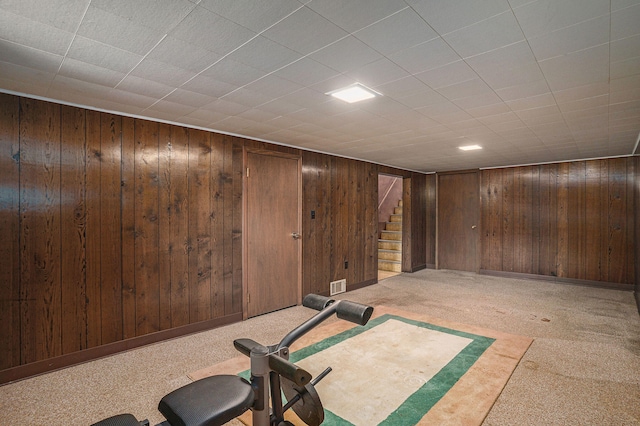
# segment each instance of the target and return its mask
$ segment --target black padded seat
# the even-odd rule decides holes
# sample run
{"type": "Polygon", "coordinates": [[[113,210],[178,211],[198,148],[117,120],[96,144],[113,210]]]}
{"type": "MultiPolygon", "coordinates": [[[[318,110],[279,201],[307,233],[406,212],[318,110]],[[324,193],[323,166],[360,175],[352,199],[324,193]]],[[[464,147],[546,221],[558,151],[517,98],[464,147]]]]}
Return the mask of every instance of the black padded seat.
{"type": "Polygon", "coordinates": [[[95,423],[90,426],[140,426],[144,424],[149,425],[148,421],[139,422],[133,415],[129,414],[122,414],[113,416],[96,423],[95,423]]]}
{"type": "Polygon", "coordinates": [[[218,375],[199,380],[184,386],[164,396],[157,407],[172,426],[212,426],[221,425],[242,414],[252,406],[254,401],[254,392],[249,382],[239,376],[231,375],[218,375]]]}

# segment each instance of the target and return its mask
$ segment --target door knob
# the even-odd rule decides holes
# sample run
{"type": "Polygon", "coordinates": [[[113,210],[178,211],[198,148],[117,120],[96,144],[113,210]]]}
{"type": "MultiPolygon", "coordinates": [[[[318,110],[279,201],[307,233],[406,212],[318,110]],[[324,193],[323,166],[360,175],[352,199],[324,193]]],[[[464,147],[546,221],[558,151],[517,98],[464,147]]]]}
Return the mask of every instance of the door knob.
{"type": "Polygon", "coordinates": [[[471,227],[472,229],[476,229],[477,226],[476,225],[472,225],[471,227]]]}
{"type": "Polygon", "coordinates": [[[296,232],[294,232],[291,234],[293,239],[297,239],[296,240],[301,238],[300,234],[296,232]]]}

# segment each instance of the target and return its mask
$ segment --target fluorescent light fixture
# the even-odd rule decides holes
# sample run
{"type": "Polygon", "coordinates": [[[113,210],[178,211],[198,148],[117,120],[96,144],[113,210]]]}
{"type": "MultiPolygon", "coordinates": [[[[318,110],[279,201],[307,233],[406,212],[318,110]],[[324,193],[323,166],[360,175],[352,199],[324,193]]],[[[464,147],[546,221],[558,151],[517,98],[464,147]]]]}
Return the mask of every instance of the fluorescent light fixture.
{"type": "Polygon", "coordinates": [[[349,103],[359,102],[360,101],[373,98],[381,94],[358,83],[357,83],[352,85],[345,88],[326,93],[327,94],[342,100],[349,103]]]}
{"type": "Polygon", "coordinates": [[[460,146],[459,149],[465,151],[475,150],[479,150],[483,148],[479,145],[469,145],[467,146],[460,146]]]}

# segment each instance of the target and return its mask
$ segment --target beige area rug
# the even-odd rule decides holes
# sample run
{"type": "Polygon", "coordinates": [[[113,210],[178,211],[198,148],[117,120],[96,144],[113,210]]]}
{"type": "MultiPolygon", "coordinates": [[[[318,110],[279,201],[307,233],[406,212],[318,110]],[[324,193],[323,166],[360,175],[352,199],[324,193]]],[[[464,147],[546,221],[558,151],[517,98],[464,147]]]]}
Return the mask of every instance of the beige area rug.
{"type": "MultiPolygon", "coordinates": [[[[452,322],[386,307],[381,306],[374,308],[374,316],[364,328],[345,321],[339,321],[316,328],[296,342],[291,348],[290,360],[315,376],[331,365],[333,371],[316,386],[325,410],[325,425],[412,425],[416,424],[461,425],[480,425],[500,394],[520,360],[532,342],[530,338],[452,322]]],[[[193,381],[216,374],[238,374],[249,378],[249,358],[241,355],[225,362],[188,374],[193,381]]],[[[304,425],[292,412],[288,419],[296,424],[304,425]]],[[[240,419],[246,424],[251,424],[249,411],[240,419]]]]}

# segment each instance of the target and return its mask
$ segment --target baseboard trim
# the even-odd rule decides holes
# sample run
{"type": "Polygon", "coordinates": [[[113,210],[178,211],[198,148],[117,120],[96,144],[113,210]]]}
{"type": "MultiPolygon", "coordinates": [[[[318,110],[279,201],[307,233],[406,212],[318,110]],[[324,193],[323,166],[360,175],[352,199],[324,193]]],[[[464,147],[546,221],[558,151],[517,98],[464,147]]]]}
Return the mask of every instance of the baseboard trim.
{"type": "Polygon", "coordinates": [[[6,384],[90,361],[147,345],[223,326],[242,321],[242,312],[222,317],[152,333],[75,352],[64,355],[11,368],[0,371],[0,385],[6,384]]]}
{"type": "Polygon", "coordinates": [[[535,280],[555,283],[577,285],[617,290],[633,291],[633,285],[629,284],[607,282],[560,277],[532,274],[512,272],[488,270],[481,269],[478,274],[510,278],[535,280]]]}
{"type": "Polygon", "coordinates": [[[352,285],[348,285],[347,287],[347,291],[351,291],[355,290],[375,284],[378,282],[377,278],[373,279],[372,279],[360,282],[352,285]]]}

